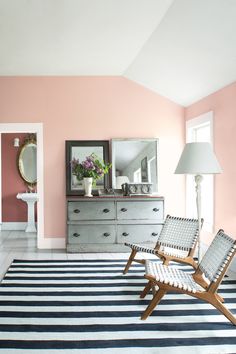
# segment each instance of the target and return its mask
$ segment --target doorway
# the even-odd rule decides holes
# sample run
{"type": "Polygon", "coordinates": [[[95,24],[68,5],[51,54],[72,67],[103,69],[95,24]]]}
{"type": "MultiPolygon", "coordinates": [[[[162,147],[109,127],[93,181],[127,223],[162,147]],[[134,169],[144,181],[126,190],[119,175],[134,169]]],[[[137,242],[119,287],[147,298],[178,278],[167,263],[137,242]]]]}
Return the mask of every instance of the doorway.
{"type": "MultiPolygon", "coordinates": [[[[43,173],[43,123],[0,123],[0,134],[5,133],[35,133],[37,140],[37,191],[38,195],[37,210],[37,248],[43,248],[44,240],[44,196],[43,173]]],[[[2,203],[0,203],[0,223],[2,223],[2,211],[1,207],[2,203]]],[[[2,200],[2,183],[0,183],[0,200],[2,200]]],[[[0,166],[0,182],[2,182],[2,178],[1,163],[0,166]]],[[[1,144],[0,146],[0,155],[1,153],[1,144]]]]}

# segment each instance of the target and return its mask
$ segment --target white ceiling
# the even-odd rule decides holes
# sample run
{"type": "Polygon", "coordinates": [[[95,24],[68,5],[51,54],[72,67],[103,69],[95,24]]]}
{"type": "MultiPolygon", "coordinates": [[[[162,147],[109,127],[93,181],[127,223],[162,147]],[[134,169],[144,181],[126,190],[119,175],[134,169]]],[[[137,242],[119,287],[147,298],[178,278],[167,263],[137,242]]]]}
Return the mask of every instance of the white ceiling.
{"type": "Polygon", "coordinates": [[[101,75],[124,76],[184,106],[188,105],[236,80],[236,0],[0,0],[0,76],[11,75],[101,75]]]}

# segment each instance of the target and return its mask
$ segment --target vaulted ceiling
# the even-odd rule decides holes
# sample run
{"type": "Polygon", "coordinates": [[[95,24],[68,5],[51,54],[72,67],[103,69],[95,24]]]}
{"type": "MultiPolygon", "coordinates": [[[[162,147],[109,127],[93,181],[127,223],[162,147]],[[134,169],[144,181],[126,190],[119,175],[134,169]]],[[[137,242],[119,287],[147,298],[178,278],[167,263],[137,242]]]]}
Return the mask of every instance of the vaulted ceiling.
{"type": "Polygon", "coordinates": [[[236,0],[0,0],[0,76],[68,75],[73,76],[124,76],[184,106],[188,105],[231,83],[236,81],[236,0]]]}

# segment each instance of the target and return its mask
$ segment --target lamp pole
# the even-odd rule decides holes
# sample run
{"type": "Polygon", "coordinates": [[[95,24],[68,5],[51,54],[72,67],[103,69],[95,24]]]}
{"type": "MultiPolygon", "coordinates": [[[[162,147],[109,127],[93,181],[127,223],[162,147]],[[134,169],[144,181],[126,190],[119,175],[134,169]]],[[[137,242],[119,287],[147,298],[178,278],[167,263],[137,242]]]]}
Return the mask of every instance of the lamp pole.
{"type": "Polygon", "coordinates": [[[200,236],[201,232],[201,183],[203,179],[203,176],[201,175],[195,175],[195,180],[196,186],[195,184],[196,196],[197,215],[198,219],[198,263],[200,263],[201,259],[201,234],[200,236]]]}

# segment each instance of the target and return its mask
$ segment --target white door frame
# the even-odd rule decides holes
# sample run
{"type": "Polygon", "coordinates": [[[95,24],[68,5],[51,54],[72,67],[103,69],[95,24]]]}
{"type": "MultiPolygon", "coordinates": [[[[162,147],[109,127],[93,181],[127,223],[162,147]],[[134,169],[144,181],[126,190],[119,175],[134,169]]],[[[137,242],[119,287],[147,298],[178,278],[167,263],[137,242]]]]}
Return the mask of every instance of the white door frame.
{"type": "MultiPolygon", "coordinates": [[[[44,190],[43,167],[43,123],[0,123],[0,134],[5,133],[36,133],[37,137],[37,190],[39,198],[37,205],[37,244],[38,248],[43,248],[44,242],[44,190]]],[[[2,183],[0,183],[0,223],[2,222],[2,183]]],[[[1,163],[0,165],[0,182],[2,181],[1,163]]],[[[0,152],[1,155],[1,149],[0,152]]]]}

